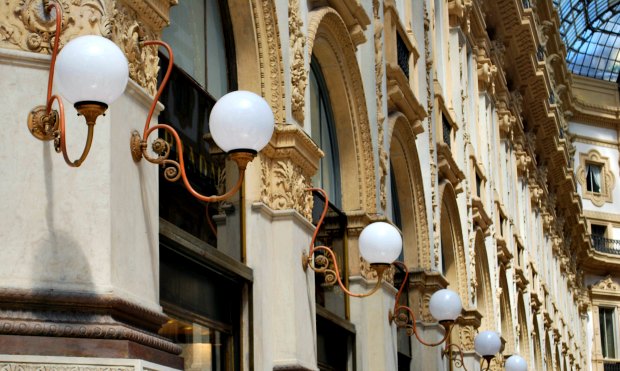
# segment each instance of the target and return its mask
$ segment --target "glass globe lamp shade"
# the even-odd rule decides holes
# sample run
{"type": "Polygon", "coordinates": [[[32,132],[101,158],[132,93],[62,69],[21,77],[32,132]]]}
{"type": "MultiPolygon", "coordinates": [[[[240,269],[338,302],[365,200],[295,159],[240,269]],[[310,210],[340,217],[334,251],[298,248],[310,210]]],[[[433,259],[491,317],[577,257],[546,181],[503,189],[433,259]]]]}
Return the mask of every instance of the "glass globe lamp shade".
{"type": "Polygon", "coordinates": [[[210,130],[213,140],[223,151],[228,152],[242,151],[257,152],[264,148],[270,140],[274,130],[274,116],[270,106],[260,95],[247,91],[235,91],[225,95],[218,100],[211,111],[209,122],[210,130]]]}
{"type": "Polygon", "coordinates": [[[444,321],[455,321],[462,311],[462,303],[458,294],[452,290],[446,289],[440,289],[431,296],[429,303],[429,309],[432,316],[437,320],[441,322],[444,321]]]}
{"type": "Polygon", "coordinates": [[[370,224],[363,229],[359,237],[359,247],[360,253],[365,260],[371,264],[391,264],[398,258],[402,250],[402,239],[400,233],[395,227],[388,223],[384,222],[376,222],[370,224]]]}
{"type": "Polygon", "coordinates": [[[500,351],[501,347],[501,340],[498,334],[494,331],[487,331],[489,330],[480,332],[475,338],[474,343],[475,350],[483,357],[489,357],[494,356],[500,351]]]}
{"type": "Polygon", "coordinates": [[[57,56],[55,67],[55,85],[59,93],[67,100],[76,106],[84,102],[93,103],[102,103],[108,106],[123,93],[128,81],[129,72],[127,59],[119,47],[111,41],[103,37],[94,35],[88,35],[75,38],[65,45],[57,56]]]}
{"type": "Polygon", "coordinates": [[[506,371],[527,371],[527,363],[524,358],[518,355],[512,355],[507,359],[505,363],[505,367],[506,371]]]}

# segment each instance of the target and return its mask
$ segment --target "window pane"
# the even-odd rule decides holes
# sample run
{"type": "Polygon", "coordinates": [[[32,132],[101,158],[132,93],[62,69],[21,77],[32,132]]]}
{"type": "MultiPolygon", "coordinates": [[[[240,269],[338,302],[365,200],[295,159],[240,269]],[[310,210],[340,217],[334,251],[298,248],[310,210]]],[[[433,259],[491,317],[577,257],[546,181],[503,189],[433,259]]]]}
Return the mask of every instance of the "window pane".
{"type": "Polygon", "coordinates": [[[601,166],[596,165],[592,164],[587,165],[586,173],[587,187],[587,191],[596,193],[600,193],[602,184],[601,181],[601,170],[602,170],[601,166]]]}
{"type": "MultiPolygon", "coordinates": [[[[216,149],[212,141],[204,140],[209,137],[208,116],[216,101],[209,95],[175,64],[168,84],[162,93],[160,101],[167,107],[159,116],[159,122],[168,124],[176,129],[183,143],[183,152],[186,173],[190,183],[197,192],[208,195],[224,193],[227,186],[226,181],[229,176],[232,182],[238,178],[235,166],[226,162],[226,154],[216,149]]],[[[241,260],[241,220],[240,195],[236,194],[224,203],[204,203],[197,200],[187,191],[182,181],[170,182],[163,178],[163,170],[160,170],[160,192],[159,215],[163,218],[204,241],[237,260],[241,260]]],[[[159,135],[173,145],[169,158],[174,160],[178,159],[178,149],[171,135],[162,130],[159,135]]],[[[167,58],[160,54],[160,81],[168,65],[167,58]]]]}
{"type": "Polygon", "coordinates": [[[335,134],[335,130],[328,92],[318,64],[314,58],[311,64],[310,83],[311,111],[311,137],[315,142],[323,151],[325,155],[321,160],[318,173],[313,179],[313,184],[324,189],[327,193],[330,201],[337,207],[341,207],[340,178],[337,139],[335,134]]]}
{"type": "MultiPolygon", "coordinates": [[[[205,36],[206,32],[205,27],[206,23],[205,14],[205,4],[204,0],[182,0],[177,5],[170,8],[170,25],[163,30],[162,39],[172,46],[175,57],[176,64],[195,79],[203,88],[206,87],[206,70],[205,57],[206,51],[205,36]]],[[[214,1],[207,1],[210,3],[214,1]]]]}
{"type": "Polygon", "coordinates": [[[184,360],[184,370],[191,371],[223,371],[234,370],[233,351],[233,343],[232,338],[229,334],[204,326],[200,324],[173,318],[160,329],[159,334],[170,339],[182,348],[182,352],[180,355],[184,360]]]}
{"type": "Polygon", "coordinates": [[[614,318],[615,314],[615,310],[612,308],[604,308],[600,307],[599,310],[599,316],[600,334],[602,353],[605,358],[616,358],[615,332],[614,330],[615,324],[614,318]]]}
{"type": "Polygon", "coordinates": [[[206,12],[207,36],[207,51],[206,55],[207,63],[207,91],[217,99],[228,92],[228,76],[226,54],[226,48],[222,23],[222,18],[217,0],[208,0],[206,12]]]}

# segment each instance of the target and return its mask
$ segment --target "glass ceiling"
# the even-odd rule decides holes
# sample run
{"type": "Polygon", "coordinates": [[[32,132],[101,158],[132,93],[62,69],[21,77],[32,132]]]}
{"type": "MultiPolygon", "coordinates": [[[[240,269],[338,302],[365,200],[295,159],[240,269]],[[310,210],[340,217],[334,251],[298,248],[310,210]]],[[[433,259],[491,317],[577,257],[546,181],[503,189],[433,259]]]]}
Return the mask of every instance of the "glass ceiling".
{"type": "Polygon", "coordinates": [[[561,34],[567,47],[567,62],[570,70],[575,74],[610,81],[619,82],[620,62],[620,0],[553,0],[554,4],[558,9],[562,23],[560,29],[561,34]]]}

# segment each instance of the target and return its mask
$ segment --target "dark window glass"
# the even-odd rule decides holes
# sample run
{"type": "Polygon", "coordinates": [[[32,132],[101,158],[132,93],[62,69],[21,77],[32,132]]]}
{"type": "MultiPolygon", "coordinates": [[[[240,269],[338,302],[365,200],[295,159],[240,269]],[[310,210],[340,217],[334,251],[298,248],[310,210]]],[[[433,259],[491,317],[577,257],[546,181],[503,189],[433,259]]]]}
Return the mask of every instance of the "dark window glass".
{"type": "Polygon", "coordinates": [[[319,170],[313,179],[313,184],[323,189],[327,192],[330,202],[341,208],[341,194],[339,165],[338,146],[329,94],[318,61],[312,58],[310,78],[311,136],[315,142],[323,151],[325,156],[321,160],[319,166],[319,170]]]}
{"type": "Polygon", "coordinates": [[[615,335],[616,337],[615,326],[615,312],[614,308],[609,308],[599,307],[599,317],[600,333],[602,353],[605,358],[616,358],[616,342],[615,335]]]}
{"type": "Polygon", "coordinates": [[[605,237],[606,233],[606,226],[593,224],[591,226],[591,234],[594,236],[601,237],[605,237]]]}
{"type": "Polygon", "coordinates": [[[345,371],[350,369],[349,364],[353,362],[352,358],[354,339],[355,334],[349,330],[334,321],[330,320],[329,316],[324,316],[317,312],[317,349],[318,367],[320,371],[345,371]]]}
{"type": "Polygon", "coordinates": [[[451,147],[452,126],[448,120],[446,119],[445,115],[442,115],[443,142],[449,146],[447,147],[451,147]]]}
{"type": "Polygon", "coordinates": [[[399,66],[407,78],[411,77],[410,76],[409,67],[410,52],[405,42],[399,32],[396,32],[397,54],[397,61],[399,66]]]}
{"type": "MultiPolygon", "coordinates": [[[[411,358],[411,338],[407,335],[406,331],[400,330],[397,332],[398,370],[410,370],[411,358]]],[[[392,209],[392,221],[401,231],[403,227],[396,180],[394,171],[394,167],[390,163],[390,174],[392,209]]],[[[408,282],[399,300],[399,304],[402,305],[409,306],[409,289],[408,282]]],[[[399,289],[404,278],[404,272],[400,272],[398,268],[395,274],[394,285],[397,289],[399,289]]],[[[404,249],[403,249],[397,261],[404,261],[404,249]]]]}
{"type": "Polygon", "coordinates": [[[182,69],[194,79],[198,85],[217,99],[230,90],[234,90],[234,65],[228,63],[228,60],[234,60],[232,53],[234,49],[228,46],[232,44],[232,32],[224,32],[229,23],[228,7],[226,0],[183,0],[170,9],[170,26],[163,30],[162,39],[171,45],[175,54],[175,64],[182,69]]]}

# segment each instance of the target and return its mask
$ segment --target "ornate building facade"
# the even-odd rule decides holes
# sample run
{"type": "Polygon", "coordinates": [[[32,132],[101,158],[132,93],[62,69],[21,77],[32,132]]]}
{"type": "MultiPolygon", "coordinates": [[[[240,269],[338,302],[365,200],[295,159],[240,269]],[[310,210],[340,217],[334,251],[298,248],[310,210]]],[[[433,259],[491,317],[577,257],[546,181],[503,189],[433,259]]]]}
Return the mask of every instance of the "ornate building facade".
{"type": "MultiPolygon", "coordinates": [[[[442,339],[445,329],[430,315],[428,303],[432,293],[447,287],[459,293],[464,308],[448,340],[461,348],[466,369],[481,370],[481,357],[474,351],[474,335],[486,329],[499,333],[503,347],[490,366],[499,371],[507,358],[518,353],[532,370],[612,370],[620,364],[618,329],[620,325],[620,181],[620,105],[617,85],[570,74],[558,11],[552,0],[134,0],[57,1],[63,13],[59,43],[61,48],[78,35],[97,34],[114,41],[128,58],[130,81],[125,92],[97,122],[91,154],[80,168],[70,168],[54,151],[53,143],[36,141],[28,131],[26,118],[33,107],[44,103],[57,15],[43,0],[4,0],[0,6],[0,85],[4,98],[0,104],[5,132],[0,149],[0,193],[0,364],[3,369],[158,370],[431,370],[458,369],[441,347],[427,347],[390,320],[401,272],[389,269],[378,292],[364,299],[348,296],[328,278],[302,265],[325,199],[307,189],[322,186],[329,196],[327,221],[317,238],[334,249],[345,286],[356,293],[369,291],[378,277],[358,251],[360,231],[371,222],[388,221],[400,229],[404,241],[401,259],[408,268],[407,291],[401,302],[413,310],[419,336],[430,342],[442,339]],[[248,165],[242,190],[230,200],[208,204],[192,197],[180,183],[168,182],[165,170],[146,161],[133,161],[130,145],[132,131],[141,129],[170,58],[165,51],[141,42],[162,38],[175,50],[175,63],[152,122],[168,122],[180,132],[190,184],[203,193],[222,193],[236,183],[237,169],[211,139],[207,117],[214,103],[229,90],[248,90],[263,96],[274,111],[275,131],[267,147],[248,165]]],[[[67,104],[67,146],[70,153],[80,151],[87,127],[67,104]]],[[[180,153],[172,144],[171,157],[180,153]]]]}

